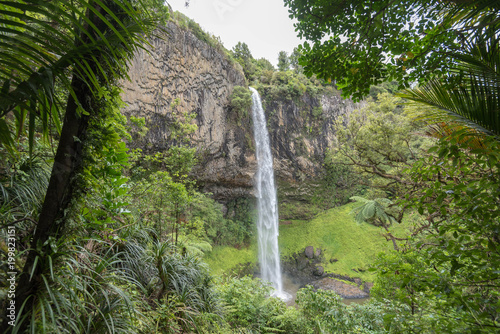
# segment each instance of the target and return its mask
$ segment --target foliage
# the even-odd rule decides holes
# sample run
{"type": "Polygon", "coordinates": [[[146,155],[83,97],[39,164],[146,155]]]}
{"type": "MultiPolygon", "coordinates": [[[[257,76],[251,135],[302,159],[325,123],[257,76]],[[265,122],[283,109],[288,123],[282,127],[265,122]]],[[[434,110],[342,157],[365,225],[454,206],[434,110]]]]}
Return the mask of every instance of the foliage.
{"type": "Polygon", "coordinates": [[[396,240],[403,240],[393,236],[389,229],[392,224],[397,222],[397,219],[402,219],[402,214],[400,213],[398,218],[394,217],[398,213],[398,209],[393,207],[394,203],[390,200],[386,198],[377,198],[370,200],[358,196],[354,196],[350,199],[364,204],[353,209],[352,213],[356,213],[355,219],[358,224],[365,222],[367,222],[375,226],[383,227],[387,232],[384,236],[388,240],[392,240],[395,251],[399,249],[396,240]]]}
{"type": "Polygon", "coordinates": [[[467,140],[455,137],[448,141],[443,139],[431,150],[437,154],[415,164],[409,172],[413,180],[422,184],[418,191],[406,196],[406,201],[425,216],[431,228],[420,238],[416,240],[415,248],[419,250],[427,267],[436,269],[432,276],[422,274],[422,283],[436,295],[440,295],[446,306],[463,310],[458,318],[474,331],[488,330],[494,328],[498,329],[499,304],[498,283],[500,275],[497,269],[500,262],[498,247],[500,240],[498,236],[500,231],[498,210],[499,170],[498,142],[492,139],[485,140],[483,149],[470,150],[467,140]]]}
{"type": "Polygon", "coordinates": [[[275,69],[271,62],[268,60],[264,58],[261,58],[256,60],[256,64],[257,68],[262,70],[263,71],[274,71],[275,69]]]}
{"type": "Polygon", "coordinates": [[[289,60],[291,68],[297,73],[302,73],[303,71],[303,67],[299,64],[299,60],[302,55],[298,48],[299,47],[295,47],[292,52],[289,56],[289,60]]]}
{"type": "Polygon", "coordinates": [[[2,146],[12,151],[14,142],[13,131],[6,123],[5,116],[11,112],[16,120],[16,128],[19,132],[27,121],[29,134],[30,152],[33,146],[35,119],[41,119],[43,139],[48,140],[50,126],[54,126],[57,131],[61,131],[61,113],[65,103],[56,92],[56,84],[61,83],[74,96],[68,76],[70,67],[77,76],[89,78],[88,84],[95,94],[101,90],[99,79],[108,80],[110,69],[115,76],[124,75],[125,62],[119,61],[127,54],[132,54],[134,50],[141,47],[144,41],[139,33],[150,31],[153,23],[148,11],[143,11],[140,15],[128,1],[102,2],[94,2],[82,1],[77,7],[70,1],[58,1],[50,4],[40,1],[31,3],[28,11],[26,3],[14,1],[6,5],[2,5],[4,22],[2,26],[2,49],[0,62],[4,65],[0,75],[1,92],[0,97],[2,109],[0,113],[1,142],[2,146]],[[100,38],[94,38],[88,30],[85,35],[84,25],[90,23],[89,13],[100,16],[101,24],[93,27],[100,32],[100,38]],[[103,66],[96,68],[90,67],[87,58],[102,61],[103,66]],[[115,63],[115,69],[108,68],[109,63],[115,63]],[[123,12],[118,17],[112,11],[123,12]],[[104,12],[98,14],[97,6],[104,12]],[[107,53],[97,51],[107,49],[107,53]]]}
{"type": "Polygon", "coordinates": [[[42,276],[43,289],[40,289],[32,310],[33,317],[29,326],[30,330],[37,333],[52,333],[85,332],[104,333],[111,327],[115,333],[136,333],[132,319],[139,316],[138,311],[125,290],[130,282],[126,272],[115,266],[119,261],[118,254],[113,253],[113,245],[106,244],[105,248],[101,248],[103,241],[92,239],[86,239],[86,247],[75,245],[72,241],[65,244],[57,244],[52,240],[52,252],[46,257],[49,261],[41,264],[47,267],[47,273],[42,276]],[[89,247],[99,248],[97,252],[89,249],[89,247]]]}
{"type": "Polygon", "coordinates": [[[345,96],[352,96],[357,99],[367,95],[370,87],[386,80],[397,80],[401,86],[406,86],[413,81],[425,82],[431,77],[445,73],[454,60],[447,56],[452,52],[459,52],[463,49],[462,43],[491,26],[498,26],[498,2],[490,0],[476,2],[462,1],[447,1],[431,3],[418,0],[381,1],[316,1],[286,0],[285,5],[289,7],[290,17],[299,21],[295,24],[299,37],[309,40],[299,47],[303,55],[301,62],[307,74],[315,73],[321,78],[335,80],[345,96]]]}
{"type": "Polygon", "coordinates": [[[287,52],[284,51],[280,51],[278,55],[278,70],[281,71],[286,71],[290,70],[290,61],[287,52]]]}
{"type": "Polygon", "coordinates": [[[430,146],[430,140],[417,135],[418,124],[412,122],[410,118],[401,111],[397,105],[400,101],[396,98],[388,94],[381,94],[378,102],[368,102],[364,108],[354,111],[348,116],[337,119],[335,123],[335,129],[337,133],[337,142],[332,149],[331,156],[334,163],[351,166],[357,171],[368,177],[362,178],[361,182],[378,191],[373,196],[395,198],[403,195],[412,184],[403,171],[414,163],[419,157],[423,156],[426,148],[430,146]]]}
{"type": "MultiPolygon", "coordinates": [[[[156,321],[156,329],[176,328],[191,332],[197,326],[208,323],[218,316],[217,302],[211,293],[210,279],[195,249],[210,250],[206,242],[191,239],[184,232],[179,239],[179,248],[164,246],[167,242],[142,237],[140,245],[126,232],[132,227],[144,227],[140,214],[130,215],[142,206],[141,197],[131,197],[137,189],[146,194],[154,181],[166,184],[169,197],[163,197],[172,215],[178,218],[188,210],[189,198],[187,176],[194,160],[194,151],[181,145],[194,129],[190,122],[193,116],[182,112],[172,124],[172,139],[180,144],[165,155],[151,158],[146,163],[164,168],[169,172],[148,171],[137,164],[137,155],[132,159],[134,183],[124,176],[124,169],[130,167],[128,151],[123,140],[130,140],[124,118],[119,112],[121,105],[113,80],[124,72],[123,56],[138,46],[137,39],[130,40],[121,54],[120,44],[147,31],[138,29],[150,23],[142,17],[142,26],[135,22],[128,2],[119,3],[99,2],[100,9],[93,8],[94,2],[63,14],[65,2],[57,2],[20,12],[18,16],[37,23],[25,25],[31,29],[27,33],[39,33],[37,24],[62,25],[61,34],[73,24],[78,24],[74,30],[77,37],[61,47],[74,47],[73,40],[87,43],[74,48],[74,60],[85,62],[83,74],[75,67],[71,84],[54,93],[68,97],[67,116],[59,142],[61,148],[75,142],[78,150],[61,151],[58,156],[77,160],[76,167],[62,164],[56,155],[54,181],[60,180],[61,166],[69,167],[69,183],[61,187],[68,196],[59,201],[45,200],[59,206],[60,212],[42,213],[57,218],[56,227],[48,226],[48,233],[39,237],[40,232],[47,233],[47,227],[39,222],[34,239],[31,231],[26,230],[16,236],[33,240],[28,258],[22,250],[26,247],[19,238],[16,265],[19,270],[23,264],[28,283],[19,285],[18,313],[17,326],[7,328],[21,333],[28,329],[34,332],[121,332],[154,331],[150,319],[156,321]],[[156,296],[170,296],[167,309],[155,305],[156,296]],[[83,30],[83,24],[103,29],[97,41],[91,40],[96,32],[83,30]],[[67,126],[83,130],[69,138],[64,132],[67,126]],[[124,18],[132,20],[113,28],[114,21],[124,18]],[[146,176],[146,182],[137,184],[138,175],[146,176]],[[94,58],[82,60],[89,50],[94,58]],[[145,265],[142,260],[152,258],[156,260],[145,265]],[[197,319],[200,313],[204,314],[203,322],[197,319]],[[173,317],[170,324],[163,317],[173,317]],[[45,24],[43,15],[50,17],[45,24]],[[112,33],[123,34],[120,39],[112,33]],[[142,319],[141,312],[149,315],[142,319]],[[87,9],[90,16],[83,15],[87,9]],[[102,9],[106,14],[97,14],[102,9]]],[[[41,201],[45,194],[48,178],[44,165],[53,157],[51,153],[39,156],[38,149],[39,128],[46,140],[58,130],[43,108],[38,109],[36,118],[13,105],[15,117],[2,118],[12,132],[17,128],[17,146],[2,137],[2,155],[1,170],[7,172],[2,178],[2,212],[10,224],[38,219],[41,201]],[[24,147],[31,155],[28,160],[19,149],[24,147]],[[29,115],[29,125],[26,133],[22,125],[29,115]],[[10,155],[5,154],[5,148],[10,149],[10,155]]],[[[11,84],[16,94],[28,86],[33,77],[28,75],[26,83],[11,84]]],[[[32,84],[33,94],[46,94],[51,90],[49,81],[41,93],[32,84]]],[[[60,86],[71,73],[62,71],[56,84],[60,86]]],[[[35,95],[23,107],[38,108],[35,95]]],[[[64,59],[64,54],[52,49],[45,52],[48,60],[53,52],[64,59]]],[[[146,125],[142,120],[133,120],[139,129],[146,125]]],[[[196,229],[193,224],[186,225],[186,233],[196,229]]],[[[51,96],[43,96],[42,102],[52,103],[51,96]]],[[[159,229],[164,221],[155,212],[159,229]]],[[[8,15],[17,4],[12,2],[13,8],[2,8],[8,15]]],[[[2,98],[10,88],[5,83],[2,98]]],[[[58,32],[58,27],[52,27],[51,33],[58,32]]],[[[56,38],[45,33],[42,38],[56,38]]],[[[2,290],[2,302],[7,301],[2,290]]]]}
{"type": "Polygon", "coordinates": [[[389,81],[385,81],[380,84],[375,86],[371,86],[370,89],[369,93],[369,97],[371,97],[373,101],[377,101],[379,96],[384,96],[385,94],[383,93],[388,93],[392,95],[395,95],[399,92],[398,87],[398,83],[395,81],[387,82],[389,81]]]}
{"type": "Polygon", "coordinates": [[[260,280],[247,277],[239,279],[230,279],[226,282],[218,287],[221,298],[226,307],[226,311],[225,320],[234,328],[243,328],[251,332],[264,333],[273,333],[277,332],[294,333],[307,333],[303,319],[292,309],[287,309],[286,304],[281,300],[275,297],[269,297],[272,288],[260,280]]]}
{"type": "MultiPolygon", "coordinates": [[[[131,284],[128,273],[118,269],[119,257],[114,251],[117,239],[114,229],[128,215],[124,207],[128,204],[126,196],[127,188],[123,186],[127,180],[121,174],[123,167],[127,165],[127,150],[119,134],[124,126],[124,118],[120,120],[118,108],[113,108],[112,103],[102,111],[104,122],[97,121],[98,116],[90,120],[91,128],[88,133],[87,149],[83,154],[90,155],[92,163],[85,166],[78,175],[77,182],[86,192],[75,192],[72,202],[65,217],[67,222],[64,236],[59,238],[49,237],[44,250],[39,247],[36,266],[41,269],[40,286],[27,302],[30,308],[31,318],[26,314],[19,318],[13,331],[22,331],[23,325],[35,332],[56,333],[71,331],[78,332],[86,331],[103,332],[112,327],[115,332],[135,332],[134,320],[140,317],[140,312],[132,302],[133,297],[123,290],[131,284]]],[[[37,173],[40,167],[37,161],[42,156],[35,155],[32,163],[25,166],[27,175],[37,173]]],[[[15,236],[32,238],[32,230],[27,229],[15,236]]],[[[45,183],[41,173],[38,180],[31,180],[31,189],[36,191],[36,182],[45,183]]],[[[30,211],[25,207],[25,213],[37,220],[39,211],[30,211]]],[[[23,263],[26,259],[19,241],[19,262],[23,263]]],[[[23,185],[15,179],[14,188],[23,185]]],[[[7,206],[15,207],[15,202],[7,202],[7,206]]],[[[46,193],[40,193],[40,201],[46,193]]],[[[19,315],[23,311],[19,306],[19,315]]],[[[46,191],[47,183],[42,189],[46,191]]]]}
{"type": "MultiPolygon", "coordinates": [[[[429,285],[450,280],[447,272],[450,268],[442,267],[441,274],[435,270],[416,249],[402,252],[394,252],[387,254],[381,254],[377,259],[376,264],[378,275],[372,290],[372,297],[384,304],[395,303],[399,305],[398,309],[387,313],[386,318],[390,320],[400,316],[406,320],[403,325],[404,332],[416,332],[471,333],[480,332],[465,321],[467,317],[467,307],[454,307],[449,304],[446,296],[450,293],[447,289],[431,287],[429,285]]],[[[491,332],[487,328],[482,332],[491,332]]]]}
{"type": "Polygon", "coordinates": [[[231,53],[232,57],[242,66],[244,74],[248,78],[254,75],[256,70],[256,67],[254,59],[251,53],[247,44],[243,42],[239,42],[232,48],[231,53]]]}
{"type": "Polygon", "coordinates": [[[247,243],[252,233],[252,229],[253,221],[250,215],[248,204],[242,199],[229,203],[230,217],[224,218],[222,205],[209,197],[210,194],[196,193],[193,194],[193,198],[189,212],[192,220],[202,222],[204,231],[203,236],[210,240],[210,243],[215,246],[229,245],[234,246],[240,246],[247,243]]]}
{"type": "Polygon", "coordinates": [[[146,333],[160,329],[167,333],[175,333],[175,329],[189,331],[204,323],[199,317],[212,315],[216,317],[220,316],[220,309],[218,300],[212,288],[211,278],[208,274],[207,269],[198,256],[190,253],[181,246],[177,246],[170,240],[160,241],[154,230],[142,229],[132,229],[132,231],[123,231],[125,237],[120,245],[120,267],[127,272],[141,298],[140,307],[144,313],[145,317],[141,331],[146,333]]]}
{"type": "Polygon", "coordinates": [[[226,306],[226,312],[225,319],[229,324],[231,328],[237,328],[245,332],[270,333],[295,333],[300,334],[327,333],[369,333],[373,334],[390,333],[403,333],[413,330],[419,330],[409,312],[409,308],[404,304],[388,301],[346,305],[339,296],[332,291],[326,290],[314,290],[310,285],[298,291],[295,307],[287,307],[281,300],[274,298],[267,298],[270,292],[269,287],[262,284],[260,280],[253,280],[248,277],[240,279],[230,279],[219,286],[218,290],[226,306]]]}
{"type": "MultiPolygon", "coordinates": [[[[189,147],[187,143],[191,135],[198,127],[192,123],[195,113],[189,113],[178,110],[178,100],[171,104],[172,116],[168,123],[169,131],[167,139],[170,145],[165,151],[153,154],[144,154],[141,149],[134,150],[132,157],[131,178],[134,182],[131,193],[133,199],[132,204],[138,211],[138,218],[145,226],[154,227],[162,237],[169,233],[177,244],[179,236],[188,230],[194,230],[195,221],[189,223],[187,213],[192,200],[194,191],[190,173],[196,162],[196,149],[189,147]]],[[[203,240],[199,240],[200,235],[190,239],[191,243],[201,245],[203,240]]],[[[182,238],[187,242],[186,236],[182,238]]]]}
{"type": "Polygon", "coordinates": [[[254,58],[253,57],[251,53],[247,44],[242,42],[238,42],[233,48],[232,50],[233,56],[234,58],[239,59],[245,62],[247,62],[254,58]]]}
{"type": "Polygon", "coordinates": [[[310,333],[388,333],[384,327],[383,315],[384,311],[379,305],[373,304],[369,304],[348,306],[342,303],[342,299],[332,291],[328,290],[320,290],[314,291],[313,286],[309,286],[298,291],[297,296],[297,302],[300,312],[303,313],[308,322],[308,326],[314,330],[310,333]]]}
{"type": "Polygon", "coordinates": [[[225,228],[227,232],[225,236],[227,241],[226,244],[231,244],[240,247],[249,243],[250,240],[254,234],[255,226],[255,203],[254,199],[242,197],[233,200],[227,203],[227,211],[226,216],[228,220],[228,223],[225,228]]]}
{"type": "Polygon", "coordinates": [[[332,156],[332,151],[327,151],[326,154],[322,170],[323,174],[319,186],[313,195],[312,202],[318,205],[322,208],[328,209],[332,207],[343,205],[348,203],[350,198],[354,195],[359,195],[365,191],[363,184],[364,177],[358,173],[353,166],[346,165],[338,161],[337,157],[332,156]]]}
{"type": "Polygon", "coordinates": [[[315,98],[324,93],[337,93],[332,85],[322,83],[314,77],[309,78],[302,74],[301,66],[296,62],[299,56],[299,51],[295,50],[289,57],[285,51],[280,52],[279,56],[278,71],[276,71],[272,64],[266,59],[254,59],[246,43],[239,42],[231,51],[232,55],[242,67],[246,78],[249,83],[258,90],[263,100],[264,105],[268,101],[297,101],[307,93],[312,97],[315,98]],[[290,70],[292,58],[294,58],[293,71],[290,70]]]}
{"type": "Polygon", "coordinates": [[[500,85],[500,47],[498,33],[493,28],[478,36],[473,41],[467,41],[465,49],[463,53],[451,55],[456,59],[456,64],[452,65],[447,75],[431,80],[424,85],[404,92],[402,96],[413,101],[419,105],[426,105],[425,109],[415,116],[422,119],[432,126],[431,131],[440,136],[444,136],[460,129],[468,130],[473,135],[482,134],[500,136],[500,123],[498,119],[499,107],[498,89],[500,85]]]}
{"type": "Polygon", "coordinates": [[[319,81],[313,77],[312,78],[308,78],[303,74],[292,71],[278,71],[276,72],[263,72],[262,75],[257,77],[257,79],[261,78],[260,81],[255,80],[252,86],[258,90],[261,96],[264,105],[274,102],[275,103],[285,101],[294,101],[300,105],[300,99],[306,94],[313,98],[318,98],[322,93],[333,94],[337,93],[332,86],[322,86],[319,81]]]}
{"type": "Polygon", "coordinates": [[[227,284],[219,286],[219,292],[221,295],[222,301],[226,304],[226,308],[230,307],[226,320],[235,327],[245,327],[254,329],[259,331],[266,326],[266,319],[268,315],[268,297],[271,291],[271,287],[259,280],[255,280],[249,277],[239,279],[232,279],[227,284]]]}
{"type": "Polygon", "coordinates": [[[235,86],[229,98],[230,100],[230,105],[232,109],[237,115],[238,121],[240,122],[242,118],[248,118],[248,111],[252,105],[252,101],[251,92],[247,88],[240,86],[235,86]]]}
{"type": "Polygon", "coordinates": [[[205,234],[209,239],[212,245],[219,245],[224,243],[228,237],[224,230],[227,225],[227,223],[223,216],[222,209],[222,205],[211,198],[209,194],[204,194],[196,192],[193,196],[190,209],[191,219],[195,221],[202,221],[205,234]]]}
{"type": "Polygon", "coordinates": [[[135,141],[139,139],[144,137],[147,133],[149,129],[146,127],[146,123],[145,118],[141,117],[130,116],[129,120],[130,124],[128,128],[128,131],[131,135],[133,141],[135,141]]]}
{"type": "MultiPolygon", "coordinates": [[[[37,217],[41,209],[47,186],[50,175],[49,163],[48,165],[44,157],[50,154],[47,146],[40,143],[40,141],[35,141],[31,158],[25,153],[15,158],[9,155],[5,155],[5,159],[0,165],[0,221],[5,223],[10,222],[17,222],[17,227],[21,230],[28,229],[27,223],[32,223],[37,217]],[[25,226],[19,227],[22,225],[23,221],[25,226]]],[[[17,150],[27,152],[27,149],[19,149],[17,150]]]]}
{"type": "Polygon", "coordinates": [[[396,219],[391,214],[387,212],[387,207],[394,203],[386,198],[377,198],[373,200],[368,200],[364,198],[358,196],[354,196],[350,199],[364,204],[355,208],[352,212],[357,212],[355,219],[358,224],[365,222],[369,222],[377,226],[388,226],[392,224],[392,223],[396,223],[396,219]]]}
{"type": "MultiPolygon", "coordinates": [[[[93,145],[86,140],[93,135],[91,130],[96,119],[107,120],[108,116],[103,110],[110,108],[113,102],[107,100],[118,78],[125,76],[127,61],[138,48],[144,47],[144,36],[154,29],[155,20],[141,4],[133,4],[127,1],[107,1],[83,1],[76,5],[70,1],[58,1],[49,3],[34,1],[28,4],[16,1],[2,6],[2,50],[0,60],[2,71],[0,78],[2,89],[0,96],[2,109],[0,113],[1,141],[2,148],[15,155],[15,141],[27,138],[30,153],[32,152],[38,118],[41,126],[39,135],[48,142],[53,129],[59,134],[56,154],[44,201],[36,227],[31,236],[31,246],[26,256],[23,269],[19,276],[15,300],[20,307],[15,330],[22,332],[35,323],[46,319],[33,316],[39,312],[45,315],[53,311],[43,307],[43,295],[55,280],[53,274],[47,277],[48,265],[53,249],[52,244],[61,240],[70,220],[80,178],[78,174],[89,160],[84,160],[86,145],[93,145]],[[10,127],[6,118],[16,120],[10,127]],[[49,279],[45,285],[41,284],[44,278],[49,279]],[[25,138],[25,124],[28,130],[25,138]],[[64,125],[60,122],[64,117],[64,125]],[[60,87],[62,94],[56,87],[60,87]]],[[[2,325],[2,330],[12,330],[5,320],[2,325]]],[[[106,141],[108,133],[102,135],[106,141]]]]}
{"type": "MultiPolygon", "coordinates": [[[[138,148],[133,151],[131,158],[133,165],[130,171],[132,180],[139,180],[147,177],[150,173],[158,171],[165,171],[176,182],[189,184],[189,174],[191,170],[197,162],[197,155],[196,148],[190,146],[190,141],[194,132],[198,129],[193,120],[197,114],[184,111],[179,109],[179,100],[175,99],[171,104],[169,113],[166,120],[166,139],[167,145],[166,149],[161,151],[147,154],[142,149],[138,148]]],[[[132,131],[133,138],[141,138],[140,133],[144,133],[148,128],[144,129],[146,122],[142,120],[135,120],[131,118],[129,127],[132,131]]],[[[136,141],[129,142],[129,146],[134,147],[140,146],[141,142],[136,141]]],[[[144,140],[141,145],[146,146],[144,140]]]]}

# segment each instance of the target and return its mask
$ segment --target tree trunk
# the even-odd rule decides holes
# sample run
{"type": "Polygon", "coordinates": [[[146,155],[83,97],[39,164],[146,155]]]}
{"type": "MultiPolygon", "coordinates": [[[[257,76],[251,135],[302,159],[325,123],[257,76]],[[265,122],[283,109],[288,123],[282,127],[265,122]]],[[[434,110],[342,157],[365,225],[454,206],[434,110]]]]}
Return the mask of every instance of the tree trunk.
{"type": "MultiPolygon", "coordinates": [[[[35,307],[38,290],[43,285],[42,273],[47,270],[48,264],[47,255],[51,254],[51,243],[47,241],[52,237],[56,242],[61,238],[66,222],[65,212],[73,198],[77,175],[82,165],[82,152],[89,123],[89,115],[83,115],[80,111],[74,97],[70,94],[66,108],[63,126],[46,194],[40,215],[23,270],[18,278],[15,301],[17,321],[27,315],[23,322],[17,325],[18,332],[23,333],[27,328],[30,319],[29,314],[35,307]]],[[[83,109],[90,113],[94,110],[96,99],[86,81],[74,73],[71,83],[71,87],[83,109]]],[[[8,324],[10,319],[4,317],[0,329],[1,333],[8,333],[14,328],[8,324]]],[[[94,15],[90,15],[93,22],[98,26],[100,19],[94,15]]],[[[88,60],[90,68],[95,71],[97,64],[88,60]]],[[[88,41],[88,37],[84,35],[82,40],[88,41]]],[[[91,30],[91,34],[96,32],[91,30]]]]}
{"type": "MultiPolygon", "coordinates": [[[[53,238],[57,241],[60,237],[65,225],[65,211],[72,199],[76,173],[81,165],[82,159],[82,148],[88,124],[89,116],[79,115],[75,101],[71,96],[68,102],[63,126],[44,202],[31,244],[31,249],[28,255],[22,272],[19,276],[15,300],[16,310],[20,310],[21,306],[25,303],[23,313],[30,312],[34,305],[37,291],[42,282],[43,267],[47,265],[46,256],[51,253],[50,243],[45,244],[49,238],[53,238]]],[[[73,77],[72,84],[80,101],[85,101],[79,97],[88,97],[89,89],[80,79],[73,77]]],[[[4,318],[3,333],[11,326],[5,327],[7,321],[4,318]]],[[[21,329],[25,329],[27,325],[27,320],[21,325],[21,329]]],[[[17,318],[21,317],[22,313],[18,313],[17,318]]]]}

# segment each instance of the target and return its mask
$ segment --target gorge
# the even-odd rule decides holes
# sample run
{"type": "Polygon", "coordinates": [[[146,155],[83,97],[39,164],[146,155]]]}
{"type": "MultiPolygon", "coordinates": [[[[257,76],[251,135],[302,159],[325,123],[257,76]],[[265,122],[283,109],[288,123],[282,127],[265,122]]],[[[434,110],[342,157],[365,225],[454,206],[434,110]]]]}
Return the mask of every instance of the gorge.
{"type": "Polygon", "coordinates": [[[253,223],[244,228],[252,230],[257,222],[258,258],[261,267],[258,275],[271,283],[284,300],[290,298],[282,289],[278,240],[278,196],[295,211],[312,196],[321,184],[324,160],[328,149],[335,141],[335,134],[332,126],[336,119],[347,115],[359,105],[341,98],[339,92],[329,86],[297,90],[298,84],[281,72],[276,72],[267,84],[257,83],[256,88],[251,88],[253,104],[247,110],[237,111],[232,104],[233,93],[239,88],[250,85],[240,64],[231,59],[224,51],[202,40],[191,31],[169,21],[166,27],[168,33],[152,39],[149,50],[139,50],[130,65],[129,75],[130,81],[123,82],[123,99],[126,105],[121,112],[128,117],[144,117],[148,131],[144,136],[129,143],[130,148],[138,148],[151,155],[164,150],[175,142],[169,141],[172,123],[185,112],[195,114],[192,123],[198,127],[189,138],[189,145],[196,148],[199,159],[191,172],[202,192],[212,194],[213,198],[223,205],[224,214],[228,218],[244,215],[253,223]],[[264,139],[271,150],[265,153],[268,166],[262,169],[258,165],[260,146],[264,139]],[[248,203],[246,211],[240,213],[242,200],[248,203]],[[260,121],[255,118],[255,107],[261,112],[260,121]],[[263,128],[259,133],[254,128],[259,122],[263,128]],[[268,174],[268,180],[262,183],[263,174],[268,174]],[[265,186],[267,195],[261,194],[265,186]],[[276,192],[268,198],[270,192],[276,192]]]}

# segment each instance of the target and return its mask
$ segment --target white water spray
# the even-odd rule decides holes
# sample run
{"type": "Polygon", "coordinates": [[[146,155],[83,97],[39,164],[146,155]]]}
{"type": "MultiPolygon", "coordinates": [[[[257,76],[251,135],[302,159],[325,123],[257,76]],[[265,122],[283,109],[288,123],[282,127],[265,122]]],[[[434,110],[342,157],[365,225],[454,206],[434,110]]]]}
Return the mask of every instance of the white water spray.
{"type": "Polygon", "coordinates": [[[281,274],[279,249],[278,245],[279,225],[276,189],[274,180],[273,161],[271,152],[269,136],[266,125],[266,121],[259,94],[254,88],[249,88],[252,92],[252,115],[254,127],[254,134],[256,145],[256,154],[258,167],[255,186],[257,199],[258,217],[257,224],[258,236],[259,258],[262,279],[271,283],[276,290],[274,295],[285,300],[289,299],[290,295],[283,291],[283,286],[281,274]]]}

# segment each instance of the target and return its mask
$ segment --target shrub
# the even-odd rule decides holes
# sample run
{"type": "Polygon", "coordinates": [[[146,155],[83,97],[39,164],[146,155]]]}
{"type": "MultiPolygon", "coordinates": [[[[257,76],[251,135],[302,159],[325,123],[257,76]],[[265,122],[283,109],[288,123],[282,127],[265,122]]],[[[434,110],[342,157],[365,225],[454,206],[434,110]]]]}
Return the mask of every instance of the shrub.
{"type": "Polygon", "coordinates": [[[251,92],[247,88],[240,86],[235,86],[231,94],[230,99],[230,105],[233,111],[235,111],[238,117],[238,120],[240,120],[244,117],[248,117],[248,111],[252,105],[252,101],[251,92]]]}
{"type": "Polygon", "coordinates": [[[299,311],[303,313],[309,323],[306,328],[312,328],[315,333],[336,333],[340,334],[345,333],[389,333],[384,327],[384,311],[381,304],[370,303],[361,305],[354,305],[350,306],[346,305],[342,302],[342,298],[330,290],[320,290],[314,291],[313,287],[308,286],[297,293],[297,303],[299,306],[299,311]]]}
{"type": "Polygon", "coordinates": [[[287,308],[285,302],[278,298],[273,297],[269,297],[272,289],[269,285],[258,279],[253,279],[248,276],[240,279],[233,278],[219,287],[219,291],[221,299],[225,303],[227,312],[224,319],[234,328],[245,329],[254,333],[273,333],[280,332],[292,334],[303,334],[312,333],[312,331],[306,327],[306,321],[296,309],[291,307],[287,308]]]}

